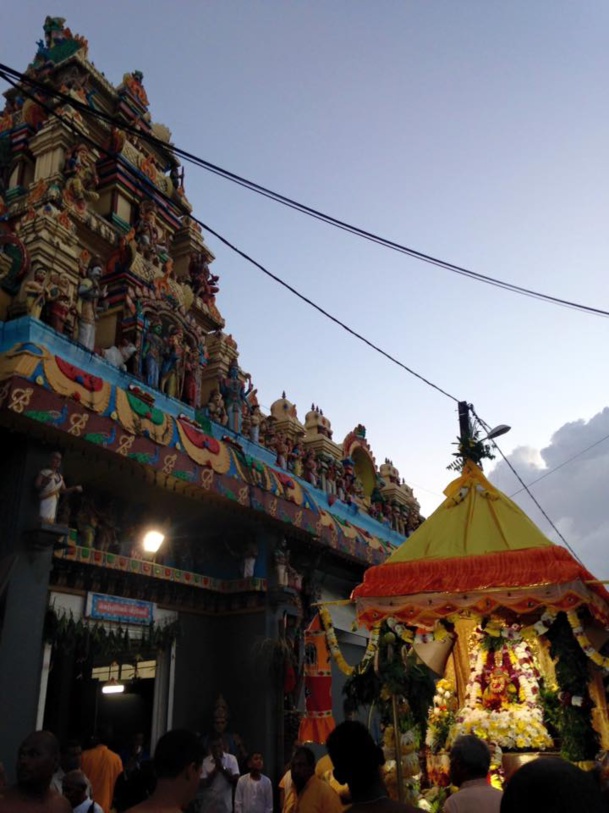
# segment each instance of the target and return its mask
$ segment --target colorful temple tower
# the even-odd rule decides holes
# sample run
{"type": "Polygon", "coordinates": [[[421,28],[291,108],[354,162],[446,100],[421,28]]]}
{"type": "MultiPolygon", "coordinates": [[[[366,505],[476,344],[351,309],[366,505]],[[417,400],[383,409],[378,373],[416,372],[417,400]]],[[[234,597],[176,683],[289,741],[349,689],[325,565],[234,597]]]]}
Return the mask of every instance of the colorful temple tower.
{"type": "Polygon", "coordinates": [[[362,425],[337,444],[328,418],[314,405],[301,424],[296,407],[283,396],[264,414],[250,375],[240,368],[238,347],[217,306],[221,278],[184,190],[184,176],[167,127],[152,121],[142,73],[133,70],[115,88],[89,60],[87,40],[71,33],[61,18],[48,18],[35,59],[7,96],[0,124],[0,429],[4,452],[0,507],[3,534],[0,543],[0,704],[2,753],[12,753],[26,731],[45,725],[65,738],[110,723],[117,741],[127,736],[126,719],[154,740],[171,725],[211,726],[215,699],[222,693],[246,742],[256,734],[270,765],[281,765],[302,704],[302,633],[313,603],[324,589],[345,598],[369,564],[380,563],[421,521],[418,502],[389,461],[378,468],[362,425]],[[126,683],[125,696],[139,697],[121,717],[100,692],[109,681],[126,683]],[[166,538],[158,552],[143,549],[142,538],[152,529],[166,538]]]}

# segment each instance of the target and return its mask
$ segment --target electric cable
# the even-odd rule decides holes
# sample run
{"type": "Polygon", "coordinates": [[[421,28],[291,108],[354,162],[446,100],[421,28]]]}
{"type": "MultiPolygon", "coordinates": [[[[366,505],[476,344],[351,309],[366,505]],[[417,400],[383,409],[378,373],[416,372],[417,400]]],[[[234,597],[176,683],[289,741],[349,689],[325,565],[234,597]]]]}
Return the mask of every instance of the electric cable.
{"type": "MultiPolygon", "coordinates": [[[[534,480],[528,483],[529,488],[559,470],[591,449],[599,445],[609,439],[609,434],[608,434],[578,452],[543,474],[534,480]]],[[[516,496],[526,489],[522,488],[510,495],[510,499],[516,496]]]]}
{"type": "Polygon", "coordinates": [[[9,67],[0,62],[0,76],[7,81],[9,75],[36,88],[45,94],[62,99],[81,111],[105,121],[135,135],[158,148],[171,151],[185,160],[274,201],[340,229],[387,248],[467,278],[521,295],[591,314],[605,317],[609,316],[609,311],[540,292],[532,289],[489,276],[441,259],[388,239],[322,212],[229,171],[185,150],[165,142],[153,135],[137,129],[126,122],[83,103],[70,96],[9,67]]]}
{"type": "MultiPolygon", "coordinates": [[[[0,75],[6,81],[38,104],[51,115],[58,119],[81,139],[106,156],[120,162],[137,181],[147,186],[155,195],[159,196],[172,206],[178,208],[186,216],[198,224],[209,233],[213,235],[221,242],[314,309],[356,338],[413,376],[458,404],[459,399],[408,366],[332,314],[248,255],[215,230],[193,215],[184,205],[177,202],[163,192],[143,173],[138,173],[122,155],[114,153],[80,130],[74,122],[67,117],[63,116],[50,106],[42,102],[26,90],[19,87],[13,79],[3,75],[0,66],[0,75]]],[[[169,149],[165,143],[164,150],[169,149]]]]}
{"type": "MultiPolygon", "coordinates": [[[[576,559],[583,567],[583,563],[577,554],[568,542],[536,498],[531,492],[521,477],[494,439],[490,440],[514,475],[521,484],[528,495],[566,547],[576,559]]],[[[471,403],[469,407],[474,416],[487,432],[491,432],[491,427],[479,417],[471,403]]]]}
{"type": "MultiPolygon", "coordinates": [[[[460,400],[409,367],[334,316],[235,246],[220,234],[192,215],[182,204],[176,207],[207,231],[212,234],[224,244],[295,295],[352,335],[409,373],[458,404],[460,400]]],[[[74,122],[65,117],[19,86],[5,74],[4,66],[0,65],[0,75],[5,81],[37,103],[51,115],[60,120],[79,137],[107,156],[116,160],[120,160],[130,173],[149,186],[151,190],[173,206],[177,203],[164,193],[143,174],[136,173],[133,167],[120,155],[115,154],[96,142],[78,128],[74,122]]],[[[492,441],[507,464],[554,530],[574,556],[578,558],[566,540],[543,509],[497,444],[492,441]]],[[[488,425],[481,420],[470,405],[473,414],[480,423],[488,429],[488,425]]],[[[164,149],[173,149],[164,142],[160,142],[164,149]]],[[[90,107],[84,106],[87,113],[91,113],[90,107]]],[[[66,98],[72,103],[71,96],[66,98]]]]}

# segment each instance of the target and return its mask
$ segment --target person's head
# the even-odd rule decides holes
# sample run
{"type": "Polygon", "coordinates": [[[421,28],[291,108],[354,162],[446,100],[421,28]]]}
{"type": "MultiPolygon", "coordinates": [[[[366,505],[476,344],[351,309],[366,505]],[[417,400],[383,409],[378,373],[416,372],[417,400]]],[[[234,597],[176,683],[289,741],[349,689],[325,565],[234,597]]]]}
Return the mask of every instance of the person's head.
{"type": "Polygon", "coordinates": [[[366,726],[360,722],[352,720],[347,720],[337,726],[329,735],[326,746],[334,767],[334,778],[342,784],[348,784],[350,788],[364,788],[375,784],[379,779],[379,769],[384,763],[383,751],[377,746],[366,726]]]}
{"type": "Polygon", "coordinates": [[[221,759],[223,755],[224,751],[224,745],[222,737],[218,736],[214,736],[210,741],[209,746],[211,756],[216,760],[221,759]]]}
{"type": "Polygon", "coordinates": [[[204,754],[204,748],[198,736],[189,730],[181,729],[176,729],[168,732],[159,739],[155,749],[153,761],[158,783],[171,783],[172,789],[175,793],[175,801],[181,806],[185,806],[190,803],[197,793],[202,762],[204,754]]]}
{"type": "Polygon", "coordinates": [[[450,751],[450,777],[452,784],[459,786],[466,781],[486,777],[490,767],[491,756],[489,748],[484,741],[473,735],[463,735],[456,739],[450,751]]]}
{"type": "Polygon", "coordinates": [[[542,757],[526,764],[515,772],[507,784],[501,802],[501,813],[572,813],[580,810],[586,813],[601,813],[605,810],[600,789],[592,776],[563,759],[542,757]]]}
{"type": "Polygon", "coordinates": [[[62,456],[60,452],[56,451],[51,454],[50,459],[50,466],[53,471],[57,471],[61,468],[62,460],[62,456]]]}
{"type": "Polygon", "coordinates": [[[312,750],[305,746],[299,746],[295,751],[292,757],[291,764],[291,773],[292,781],[298,792],[300,792],[315,772],[315,756],[312,750]]]}
{"type": "Polygon", "coordinates": [[[247,761],[247,766],[251,774],[260,774],[264,767],[264,762],[262,753],[258,751],[252,751],[249,755],[247,761]]]}
{"type": "Polygon", "coordinates": [[[94,748],[100,745],[108,746],[112,738],[112,730],[110,726],[106,725],[101,725],[91,735],[89,738],[87,748],[94,748]]]}
{"type": "Polygon", "coordinates": [[[141,752],[144,746],[145,738],[143,732],[137,732],[132,736],[131,743],[132,752],[137,753],[141,752]]]}
{"type": "Polygon", "coordinates": [[[19,787],[31,792],[42,792],[48,788],[52,778],[59,765],[60,750],[59,743],[55,735],[47,731],[34,731],[26,737],[19,747],[16,767],[17,783],[19,787]]]}
{"type": "Polygon", "coordinates": [[[81,804],[88,798],[89,783],[84,773],[80,770],[72,770],[65,774],[62,781],[62,788],[63,794],[68,800],[73,808],[81,804]]]}
{"type": "Polygon", "coordinates": [[[67,773],[81,768],[82,758],[82,748],[81,743],[77,740],[70,740],[63,743],[61,748],[60,759],[60,764],[63,771],[67,773]]]}

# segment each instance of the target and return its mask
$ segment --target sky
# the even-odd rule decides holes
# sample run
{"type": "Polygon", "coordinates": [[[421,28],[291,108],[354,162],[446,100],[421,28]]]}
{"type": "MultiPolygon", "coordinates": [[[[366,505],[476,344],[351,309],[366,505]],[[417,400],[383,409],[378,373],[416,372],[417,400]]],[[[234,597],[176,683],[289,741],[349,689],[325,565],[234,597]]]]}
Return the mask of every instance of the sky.
{"type": "MultiPolygon", "coordinates": [[[[142,70],[153,120],[169,126],[175,144],[237,174],[383,237],[476,271],[561,298],[609,310],[608,162],[609,108],[606,101],[608,5],[604,0],[513,0],[509,4],[498,0],[299,0],[145,0],[63,0],[24,0],[11,6],[10,26],[3,26],[2,61],[21,71],[32,60],[46,14],[65,17],[67,26],[89,39],[89,58],[117,85],[127,71],[142,70]]],[[[197,217],[295,288],[458,400],[469,400],[488,424],[508,423],[513,429],[498,442],[527,484],[609,433],[606,367],[609,321],[480,284],[381,247],[299,214],[195,167],[186,165],[186,193],[197,217]]],[[[251,373],[262,405],[267,407],[285,391],[302,420],[313,402],[323,409],[339,442],[360,422],[379,464],[388,456],[413,489],[426,516],[440,503],[458,430],[456,402],[412,376],[343,331],[209,235],[221,288],[217,303],[239,347],[241,366],[251,373]]],[[[609,578],[604,552],[609,521],[603,489],[609,473],[609,443],[601,443],[531,488],[574,551],[599,578],[609,578]]],[[[521,487],[502,462],[489,476],[510,495],[521,487]]],[[[525,492],[515,497],[545,532],[550,527],[525,492]]]]}

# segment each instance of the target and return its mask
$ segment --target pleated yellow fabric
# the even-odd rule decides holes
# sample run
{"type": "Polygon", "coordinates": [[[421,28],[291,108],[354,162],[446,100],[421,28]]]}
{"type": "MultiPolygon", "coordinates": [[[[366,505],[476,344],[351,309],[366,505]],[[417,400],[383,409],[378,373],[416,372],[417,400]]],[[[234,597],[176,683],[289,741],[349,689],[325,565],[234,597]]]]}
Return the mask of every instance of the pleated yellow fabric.
{"type": "Polygon", "coordinates": [[[554,546],[520,508],[488,481],[478,466],[468,461],[460,477],[452,481],[445,490],[446,499],[436,510],[387,560],[387,564],[425,559],[452,558],[512,550],[549,547],[554,546]]]}

